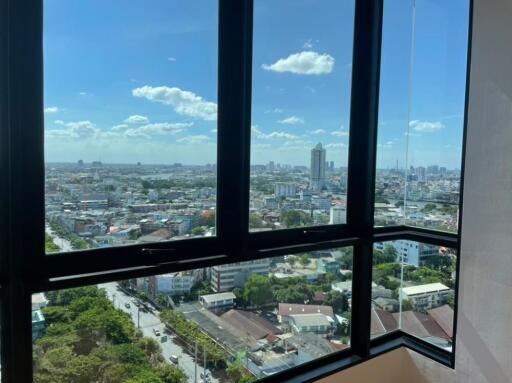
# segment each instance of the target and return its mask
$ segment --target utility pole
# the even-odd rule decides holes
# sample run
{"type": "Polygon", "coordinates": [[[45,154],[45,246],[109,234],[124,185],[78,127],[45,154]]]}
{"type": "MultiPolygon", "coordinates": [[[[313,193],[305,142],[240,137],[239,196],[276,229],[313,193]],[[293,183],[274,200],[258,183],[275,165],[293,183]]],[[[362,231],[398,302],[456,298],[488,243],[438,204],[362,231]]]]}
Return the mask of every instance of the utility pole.
{"type": "Polygon", "coordinates": [[[195,363],[194,376],[194,383],[197,383],[197,340],[195,343],[194,359],[195,363]]]}
{"type": "Polygon", "coordinates": [[[203,350],[203,372],[205,379],[203,380],[206,380],[206,376],[207,372],[206,367],[206,350],[204,345],[203,350]]]}

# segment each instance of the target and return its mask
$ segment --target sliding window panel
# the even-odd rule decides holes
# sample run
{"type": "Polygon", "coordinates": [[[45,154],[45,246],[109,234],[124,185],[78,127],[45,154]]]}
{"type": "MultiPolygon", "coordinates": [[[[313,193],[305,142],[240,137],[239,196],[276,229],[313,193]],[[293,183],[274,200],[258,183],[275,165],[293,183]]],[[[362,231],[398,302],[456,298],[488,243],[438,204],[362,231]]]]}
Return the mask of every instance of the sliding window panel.
{"type": "Polygon", "coordinates": [[[457,253],[452,249],[409,240],[399,240],[374,244],[373,256],[373,269],[371,327],[371,337],[373,338],[395,330],[400,330],[446,350],[452,351],[453,340],[457,253]]]}
{"type": "Polygon", "coordinates": [[[134,1],[44,0],[44,74],[45,158],[46,252],[50,253],[193,238],[216,235],[217,149],[217,115],[218,1],[134,1]]]}
{"type": "Polygon", "coordinates": [[[437,0],[423,0],[407,1],[385,0],[384,5],[383,35],[376,186],[375,222],[377,226],[406,225],[456,233],[458,229],[461,177],[462,148],[464,127],[469,14],[469,0],[457,0],[448,2],[437,0]]]}
{"type": "Polygon", "coordinates": [[[314,1],[308,0],[295,1],[281,0],[277,1],[255,0],[254,5],[254,34],[250,189],[250,205],[249,224],[251,232],[258,231],[346,223],[346,207],[348,140],[354,20],[354,0],[335,1],[331,0],[314,1]]]}
{"type": "Polygon", "coordinates": [[[51,382],[105,381],[114,382],[166,382],[173,376],[173,382],[195,382],[200,379],[215,383],[246,382],[278,373],[321,357],[350,347],[352,248],[346,247],[241,262],[96,285],[34,294],[32,300],[34,383],[51,382]]]}

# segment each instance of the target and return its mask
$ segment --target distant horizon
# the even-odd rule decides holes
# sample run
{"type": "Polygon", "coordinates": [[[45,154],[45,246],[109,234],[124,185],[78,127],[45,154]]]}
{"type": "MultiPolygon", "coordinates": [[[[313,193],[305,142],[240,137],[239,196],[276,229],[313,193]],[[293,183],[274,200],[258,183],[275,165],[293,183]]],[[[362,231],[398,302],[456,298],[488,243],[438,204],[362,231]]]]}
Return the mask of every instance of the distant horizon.
{"type": "MultiPolygon", "coordinates": [[[[185,167],[194,167],[217,166],[217,163],[210,163],[196,164],[175,162],[165,163],[157,163],[129,162],[106,162],[99,160],[95,160],[91,161],[84,161],[82,165],[92,165],[94,161],[102,165],[113,166],[173,166],[177,165],[185,167]]],[[[78,166],[78,160],[73,162],[69,161],[45,161],[45,165],[74,165],[78,166]]],[[[429,164],[427,165],[409,165],[415,168],[422,167],[426,169],[430,166],[437,166],[441,168],[443,167],[450,171],[460,171],[461,169],[456,167],[452,168],[437,164],[429,164]]],[[[310,168],[306,165],[298,165],[274,162],[274,166],[285,166],[310,168]]],[[[376,170],[395,170],[397,167],[377,167],[376,170]]],[[[259,167],[263,166],[267,167],[269,163],[264,164],[251,164],[250,167],[259,167]]],[[[343,168],[348,169],[347,165],[338,166],[334,162],[335,168],[343,168]]],[[[399,166],[398,170],[405,170],[405,168],[399,166]]]]}

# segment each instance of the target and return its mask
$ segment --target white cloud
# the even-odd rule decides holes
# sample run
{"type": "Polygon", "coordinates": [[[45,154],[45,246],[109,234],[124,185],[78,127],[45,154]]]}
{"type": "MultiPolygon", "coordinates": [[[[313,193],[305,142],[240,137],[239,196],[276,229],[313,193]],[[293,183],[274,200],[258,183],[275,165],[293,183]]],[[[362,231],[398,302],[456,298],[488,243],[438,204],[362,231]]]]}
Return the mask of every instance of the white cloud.
{"type": "Polygon", "coordinates": [[[252,144],[251,147],[253,149],[263,149],[272,147],[272,145],[267,143],[260,143],[256,144],[252,144]]]}
{"type": "Polygon", "coordinates": [[[168,57],[168,59],[167,60],[171,62],[174,62],[178,60],[174,57],[168,57]]]}
{"type": "Polygon", "coordinates": [[[54,123],[58,125],[64,125],[64,121],[62,120],[55,120],[54,123]]]}
{"type": "Polygon", "coordinates": [[[89,121],[78,121],[76,122],[71,122],[63,124],[64,127],[61,129],[51,129],[45,130],[46,136],[50,138],[77,138],[84,139],[91,138],[98,134],[101,131],[95,125],[95,124],[89,121]]]}
{"type": "Polygon", "coordinates": [[[51,107],[48,107],[44,108],[44,113],[48,113],[48,114],[52,113],[56,113],[59,112],[59,108],[55,106],[51,107]]]}
{"type": "Polygon", "coordinates": [[[308,39],[308,40],[304,42],[303,47],[305,49],[311,49],[313,48],[313,44],[312,39],[308,39]]]}
{"type": "Polygon", "coordinates": [[[262,132],[258,129],[258,127],[253,125],[251,128],[253,135],[256,139],[271,140],[298,140],[299,138],[298,136],[285,132],[277,132],[275,131],[267,134],[262,132]]]}
{"type": "Polygon", "coordinates": [[[90,95],[90,93],[82,91],[83,92],[79,92],[79,95],[82,96],[86,96],[90,95]]]}
{"type": "Polygon", "coordinates": [[[128,129],[129,127],[129,125],[125,124],[118,124],[120,125],[116,125],[111,128],[112,131],[117,132],[124,131],[128,129]]]}
{"type": "Polygon", "coordinates": [[[182,90],[176,87],[159,86],[159,87],[144,86],[132,90],[133,96],[145,98],[153,102],[158,102],[163,104],[172,106],[178,114],[184,115],[205,120],[216,120],[217,116],[217,103],[207,101],[192,92],[182,90]]]}
{"type": "Polygon", "coordinates": [[[347,147],[347,145],[343,143],[330,143],[325,145],[324,144],[324,148],[329,149],[336,149],[343,148],[347,147]]]}
{"type": "Polygon", "coordinates": [[[149,123],[149,119],[145,116],[139,115],[131,115],[126,119],[124,121],[125,123],[130,124],[147,124],[149,123]]]}
{"type": "Polygon", "coordinates": [[[380,148],[392,148],[394,143],[394,141],[388,141],[384,143],[383,143],[376,145],[380,148]]]}
{"type": "Polygon", "coordinates": [[[209,131],[212,133],[217,133],[218,131],[218,129],[216,128],[212,129],[209,131]]]}
{"type": "Polygon", "coordinates": [[[340,129],[331,132],[331,135],[338,137],[349,136],[349,132],[345,130],[343,126],[340,126],[340,129]]]}
{"type": "Polygon", "coordinates": [[[309,131],[307,132],[310,134],[318,135],[320,134],[324,134],[327,132],[323,129],[315,129],[317,130],[309,131]]]}
{"type": "Polygon", "coordinates": [[[283,58],[270,65],[266,64],[261,65],[263,69],[281,73],[288,72],[297,74],[312,75],[318,75],[331,73],[334,67],[335,60],[330,54],[322,54],[312,51],[304,51],[298,53],[292,54],[286,58],[283,58]]]}
{"type": "Polygon", "coordinates": [[[163,135],[167,134],[174,135],[185,130],[193,125],[193,123],[154,123],[141,126],[137,128],[133,128],[129,129],[124,132],[124,136],[128,138],[149,138],[154,135],[163,135]]]}
{"type": "Polygon", "coordinates": [[[410,121],[409,125],[414,131],[421,132],[429,133],[438,131],[445,128],[444,124],[438,121],[434,122],[430,121],[426,121],[415,120],[411,121],[410,121]]]}
{"type": "Polygon", "coordinates": [[[187,144],[197,144],[204,143],[208,141],[209,141],[209,137],[205,135],[193,135],[191,136],[187,136],[177,140],[177,142],[187,144]]]}
{"type": "Polygon", "coordinates": [[[302,124],[304,123],[304,119],[301,118],[296,116],[291,116],[289,117],[288,117],[278,121],[281,124],[286,124],[293,125],[302,124]]]}
{"type": "Polygon", "coordinates": [[[97,128],[95,124],[89,121],[67,122],[57,120],[58,124],[62,127],[58,129],[49,129],[45,131],[46,137],[52,139],[70,139],[93,140],[97,141],[106,140],[146,139],[151,138],[156,135],[173,135],[183,131],[194,124],[192,123],[158,123],[148,124],[133,128],[126,124],[120,124],[112,127],[110,130],[106,131],[97,128]]]}
{"type": "Polygon", "coordinates": [[[275,109],[265,111],[265,113],[283,113],[284,111],[283,109],[277,108],[273,108],[275,109]]]}

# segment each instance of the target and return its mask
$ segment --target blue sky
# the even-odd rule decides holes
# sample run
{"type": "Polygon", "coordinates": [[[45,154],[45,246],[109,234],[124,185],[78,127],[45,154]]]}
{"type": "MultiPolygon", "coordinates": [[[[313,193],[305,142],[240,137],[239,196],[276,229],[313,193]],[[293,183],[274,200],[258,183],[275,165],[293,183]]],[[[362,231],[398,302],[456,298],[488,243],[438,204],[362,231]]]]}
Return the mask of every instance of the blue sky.
{"type": "MultiPolygon", "coordinates": [[[[151,1],[45,0],[45,75],[46,160],[68,162],[100,160],[113,163],[174,163],[197,164],[214,163],[216,155],[217,40],[217,3],[212,0],[155,0],[151,1]]],[[[327,159],[346,166],[349,122],[354,3],[347,0],[255,0],[252,130],[252,164],[272,161],[306,166],[309,161],[309,149],[321,141],[327,149],[327,159]]],[[[459,167],[464,98],[468,10],[467,0],[417,0],[416,5],[415,45],[411,87],[409,83],[412,27],[412,3],[401,0],[385,1],[378,160],[380,167],[405,166],[406,139],[409,139],[409,163],[415,166],[437,164],[454,168],[459,167]]]]}

